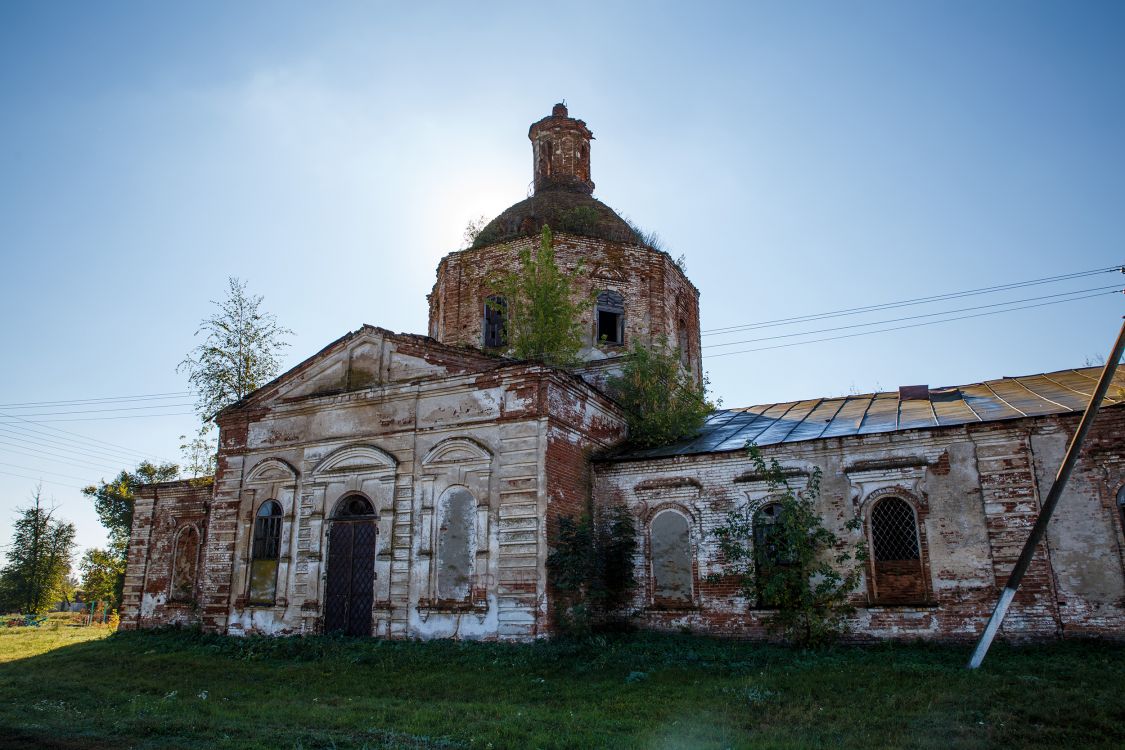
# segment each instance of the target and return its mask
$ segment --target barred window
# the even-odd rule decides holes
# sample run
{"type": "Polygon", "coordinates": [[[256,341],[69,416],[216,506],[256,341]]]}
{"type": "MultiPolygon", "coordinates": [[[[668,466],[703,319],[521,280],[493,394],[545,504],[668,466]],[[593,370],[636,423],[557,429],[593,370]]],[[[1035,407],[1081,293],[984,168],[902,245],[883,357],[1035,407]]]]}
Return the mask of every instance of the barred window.
{"type": "Polygon", "coordinates": [[[907,503],[899,498],[892,497],[879,502],[872,511],[872,543],[876,561],[907,560],[915,560],[919,558],[917,530],[913,511],[907,503]]]}
{"type": "Polygon", "coordinates": [[[872,589],[875,602],[881,604],[913,604],[922,603],[926,597],[925,575],[920,552],[918,526],[914,510],[909,503],[898,497],[887,497],[876,502],[871,512],[870,523],[870,538],[872,550],[872,589]]]}
{"type": "Polygon", "coordinates": [[[260,507],[255,520],[252,546],[250,580],[250,604],[273,604],[276,598],[276,588],[280,554],[282,515],[280,504],[273,500],[269,500],[260,507]]]}

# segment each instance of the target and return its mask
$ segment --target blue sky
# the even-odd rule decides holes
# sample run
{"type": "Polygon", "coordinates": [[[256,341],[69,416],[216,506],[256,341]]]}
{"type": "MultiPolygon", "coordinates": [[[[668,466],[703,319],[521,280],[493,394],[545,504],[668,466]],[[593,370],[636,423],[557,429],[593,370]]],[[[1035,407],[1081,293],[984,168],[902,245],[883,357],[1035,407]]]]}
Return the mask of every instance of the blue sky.
{"type": "MultiPolygon", "coordinates": [[[[526,195],[532,169],[526,129],[562,98],[596,133],[591,162],[597,197],[660,237],[700,289],[704,330],[1007,283],[1120,264],[1125,197],[1125,6],[1119,3],[597,3],[568,8],[546,4],[216,3],[7,3],[0,5],[0,287],[2,404],[184,392],[176,365],[193,345],[196,326],[232,276],[241,276],[295,334],[289,365],[364,322],[413,333],[426,331],[426,297],[440,256],[458,247],[468,220],[495,215],[526,195]]],[[[1077,366],[1111,345],[1123,311],[1120,295],[919,328],[704,360],[715,395],[734,406],[925,383],[936,386],[1077,366]]],[[[188,407],[48,416],[89,407],[47,409],[3,406],[0,413],[77,422],[0,423],[0,537],[39,477],[88,547],[104,540],[91,508],[76,489],[150,454],[177,459],[179,436],[194,426],[188,407]]],[[[1125,283],[1118,273],[793,328],[766,328],[745,339],[1125,283]]],[[[707,336],[704,345],[743,339],[707,336]]]]}

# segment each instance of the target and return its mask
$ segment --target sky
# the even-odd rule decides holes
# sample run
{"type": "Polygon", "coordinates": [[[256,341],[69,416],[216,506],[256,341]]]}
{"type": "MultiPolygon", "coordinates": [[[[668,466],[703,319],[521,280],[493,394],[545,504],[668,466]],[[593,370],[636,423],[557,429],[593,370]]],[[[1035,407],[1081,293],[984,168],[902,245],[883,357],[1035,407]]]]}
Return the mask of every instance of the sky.
{"type": "Polygon", "coordinates": [[[148,458],[180,459],[179,436],[196,429],[186,377],[176,366],[197,342],[194,332],[235,275],[293,332],[286,368],[364,323],[423,334],[436,262],[460,246],[469,220],[494,216],[526,196],[533,169],[527,128],[561,100],[596,133],[591,156],[595,196],[661,239],[700,290],[705,365],[713,394],[729,407],[927,384],[941,386],[1085,365],[1109,351],[1123,312],[1120,272],[1106,272],[999,292],[724,334],[706,331],[1111,268],[1125,261],[1121,239],[1125,210],[1125,4],[1008,2],[593,3],[571,6],[519,3],[0,3],[0,352],[0,545],[38,482],[60,516],[77,523],[80,548],[104,544],[105,534],[81,488],[148,458]],[[915,324],[1045,302],[1055,304],[923,326],[915,324]]]}

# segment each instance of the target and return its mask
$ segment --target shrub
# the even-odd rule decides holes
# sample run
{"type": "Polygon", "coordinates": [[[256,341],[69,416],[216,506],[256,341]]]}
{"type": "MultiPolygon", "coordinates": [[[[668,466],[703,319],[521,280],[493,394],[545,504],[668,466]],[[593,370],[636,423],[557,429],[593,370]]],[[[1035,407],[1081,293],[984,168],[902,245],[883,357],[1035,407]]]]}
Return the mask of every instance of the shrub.
{"type": "MultiPolygon", "coordinates": [[[[820,494],[820,470],[814,470],[807,487],[799,495],[789,484],[783,470],[776,459],[766,462],[758,448],[752,445],[747,448],[758,474],[765,478],[771,503],[777,503],[780,509],[769,528],[768,535],[760,533],[755,537],[755,508],[746,507],[729,512],[725,523],[716,529],[726,574],[735,576],[747,601],[777,609],[766,619],[768,627],[796,645],[813,646],[832,641],[846,630],[846,617],[854,611],[848,599],[859,582],[860,568],[850,563],[867,559],[866,546],[860,541],[851,548],[823,525],[815,503],[820,494]]],[[[856,516],[844,525],[850,532],[858,529],[862,521],[856,516]]]]}
{"type": "Polygon", "coordinates": [[[651,349],[635,341],[621,375],[609,378],[608,386],[612,395],[624,409],[628,423],[630,444],[643,447],[668,444],[696,433],[715,407],[706,397],[707,380],[697,384],[681,366],[679,350],[670,348],[662,336],[651,349]]]}

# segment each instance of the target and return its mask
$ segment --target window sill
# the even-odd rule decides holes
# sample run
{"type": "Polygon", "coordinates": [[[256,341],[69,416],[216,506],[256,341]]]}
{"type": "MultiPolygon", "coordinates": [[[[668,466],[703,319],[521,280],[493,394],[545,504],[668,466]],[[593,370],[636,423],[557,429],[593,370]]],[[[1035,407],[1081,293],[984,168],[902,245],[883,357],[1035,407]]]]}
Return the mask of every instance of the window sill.
{"type": "Polygon", "coordinates": [[[918,602],[895,602],[891,603],[885,602],[873,602],[863,606],[867,609],[935,609],[940,606],[938,602],[934,601],[920,601],[918,602]]]}
{"type": "Polygon", "coordinates": [[[415,608],[422,621],[426,622],[432,614],[449,614],[456,615],[471,614],[477,617],[479,622],[483,622],[489,610],[488,601],[439,601],[421,600],[415,608]]]}
{"type": "Polygon", "coordinates": [[[697,612],[702,611],[702,607],[694,603],[655,603],[648,606],[645,611],[650,613],[663,612],[697,612]]]}

